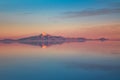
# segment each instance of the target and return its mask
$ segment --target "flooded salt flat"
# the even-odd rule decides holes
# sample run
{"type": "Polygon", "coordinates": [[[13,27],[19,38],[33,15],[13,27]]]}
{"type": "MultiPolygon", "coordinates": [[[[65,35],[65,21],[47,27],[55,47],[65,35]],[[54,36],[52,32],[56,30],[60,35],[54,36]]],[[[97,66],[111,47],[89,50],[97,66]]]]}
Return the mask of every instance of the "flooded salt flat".
{"type": "Polygon", "coordinates": [[[120,42],[118,41],[108,41],[104,42],[96,41],[91,41],[86,42],[80,42],[66,43],[55,45],[48,46],[44,45],[43,46],[23,44],[16,43],[10,44],[6,44],[0,43],[0,80],[119,80],[120,78],[119,73],[120,75],[120,42]]]}

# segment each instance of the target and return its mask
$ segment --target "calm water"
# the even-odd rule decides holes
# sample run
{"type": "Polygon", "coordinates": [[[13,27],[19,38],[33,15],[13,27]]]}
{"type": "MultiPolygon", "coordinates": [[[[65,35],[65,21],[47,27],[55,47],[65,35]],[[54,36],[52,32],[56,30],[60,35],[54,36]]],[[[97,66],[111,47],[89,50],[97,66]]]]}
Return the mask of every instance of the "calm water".
{"type": "Polygon", "coordinates": [[[56,45],[47,46],[43,45],[42,47],[37,45],[38,46],[33,45],[21,44],[16,43],[12,44],[4,44],[0,43],[0,80],[120,80],[120,42],[118,41],[111,41],[101,42],[97,41],[99,42],[91,42],[71,43],[67,43],[56,45]]]}

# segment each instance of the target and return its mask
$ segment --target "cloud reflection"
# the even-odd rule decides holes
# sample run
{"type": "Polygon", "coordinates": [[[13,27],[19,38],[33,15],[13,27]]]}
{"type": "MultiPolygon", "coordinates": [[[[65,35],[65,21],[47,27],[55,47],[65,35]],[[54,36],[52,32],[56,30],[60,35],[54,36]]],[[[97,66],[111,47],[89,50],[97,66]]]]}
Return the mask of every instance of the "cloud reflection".
{"type": "Polygon", "coordinates": [[[82,63],[70,62],[72,63],[67,63],[67,66],[71,68],[77,68],[81,69],[94,70],[120,70],[120,65],[115,65],[117,66],[113,65],[102,64],[98,64],[86,63],[82,63]]]}

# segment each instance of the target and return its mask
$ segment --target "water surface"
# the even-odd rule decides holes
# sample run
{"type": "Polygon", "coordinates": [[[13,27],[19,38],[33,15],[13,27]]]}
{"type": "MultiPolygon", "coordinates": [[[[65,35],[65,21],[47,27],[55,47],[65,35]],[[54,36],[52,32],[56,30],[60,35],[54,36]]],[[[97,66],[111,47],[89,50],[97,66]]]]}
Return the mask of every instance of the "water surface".
{"type": "Polygon", "coordinates": [[[79,42],[67,43],[56,45],[47,46],[43,45],[42,47],[37,45],[38,46],[33,45],[21,44],[16,43],[10,44],[6,44],[0,43],[0,80],[120,80],[120,75],[119,77],[120,71],[120,42],[118,41],[108,41],[104,42],[94,41],[89,41],[87,42],[79,42]]]}

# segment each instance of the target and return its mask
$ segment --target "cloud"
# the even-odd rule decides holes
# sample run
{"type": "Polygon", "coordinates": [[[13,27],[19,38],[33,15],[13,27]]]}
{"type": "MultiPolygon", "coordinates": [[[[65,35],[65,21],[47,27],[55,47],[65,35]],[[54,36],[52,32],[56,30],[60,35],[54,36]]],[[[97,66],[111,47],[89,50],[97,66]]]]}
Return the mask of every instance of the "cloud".
{"type": "Polygon", "coordinates": [[[119,7],[120,9],[120,2],[113,2],[115,3],[110,3],[110,6],[115,7],[119,7]]]}
{"type": "Polygon", "coordinates": [[[69,18],[80,17],[93,16],[102,15],[116,13],[120,13],[120,8],[116,8],[112,9],[108,8],[104,8],[102,9],[93,9],[95,10],[91,9],[89,10],[75,11],[65,12],[63,13],[64,17],[69,18]]]}

